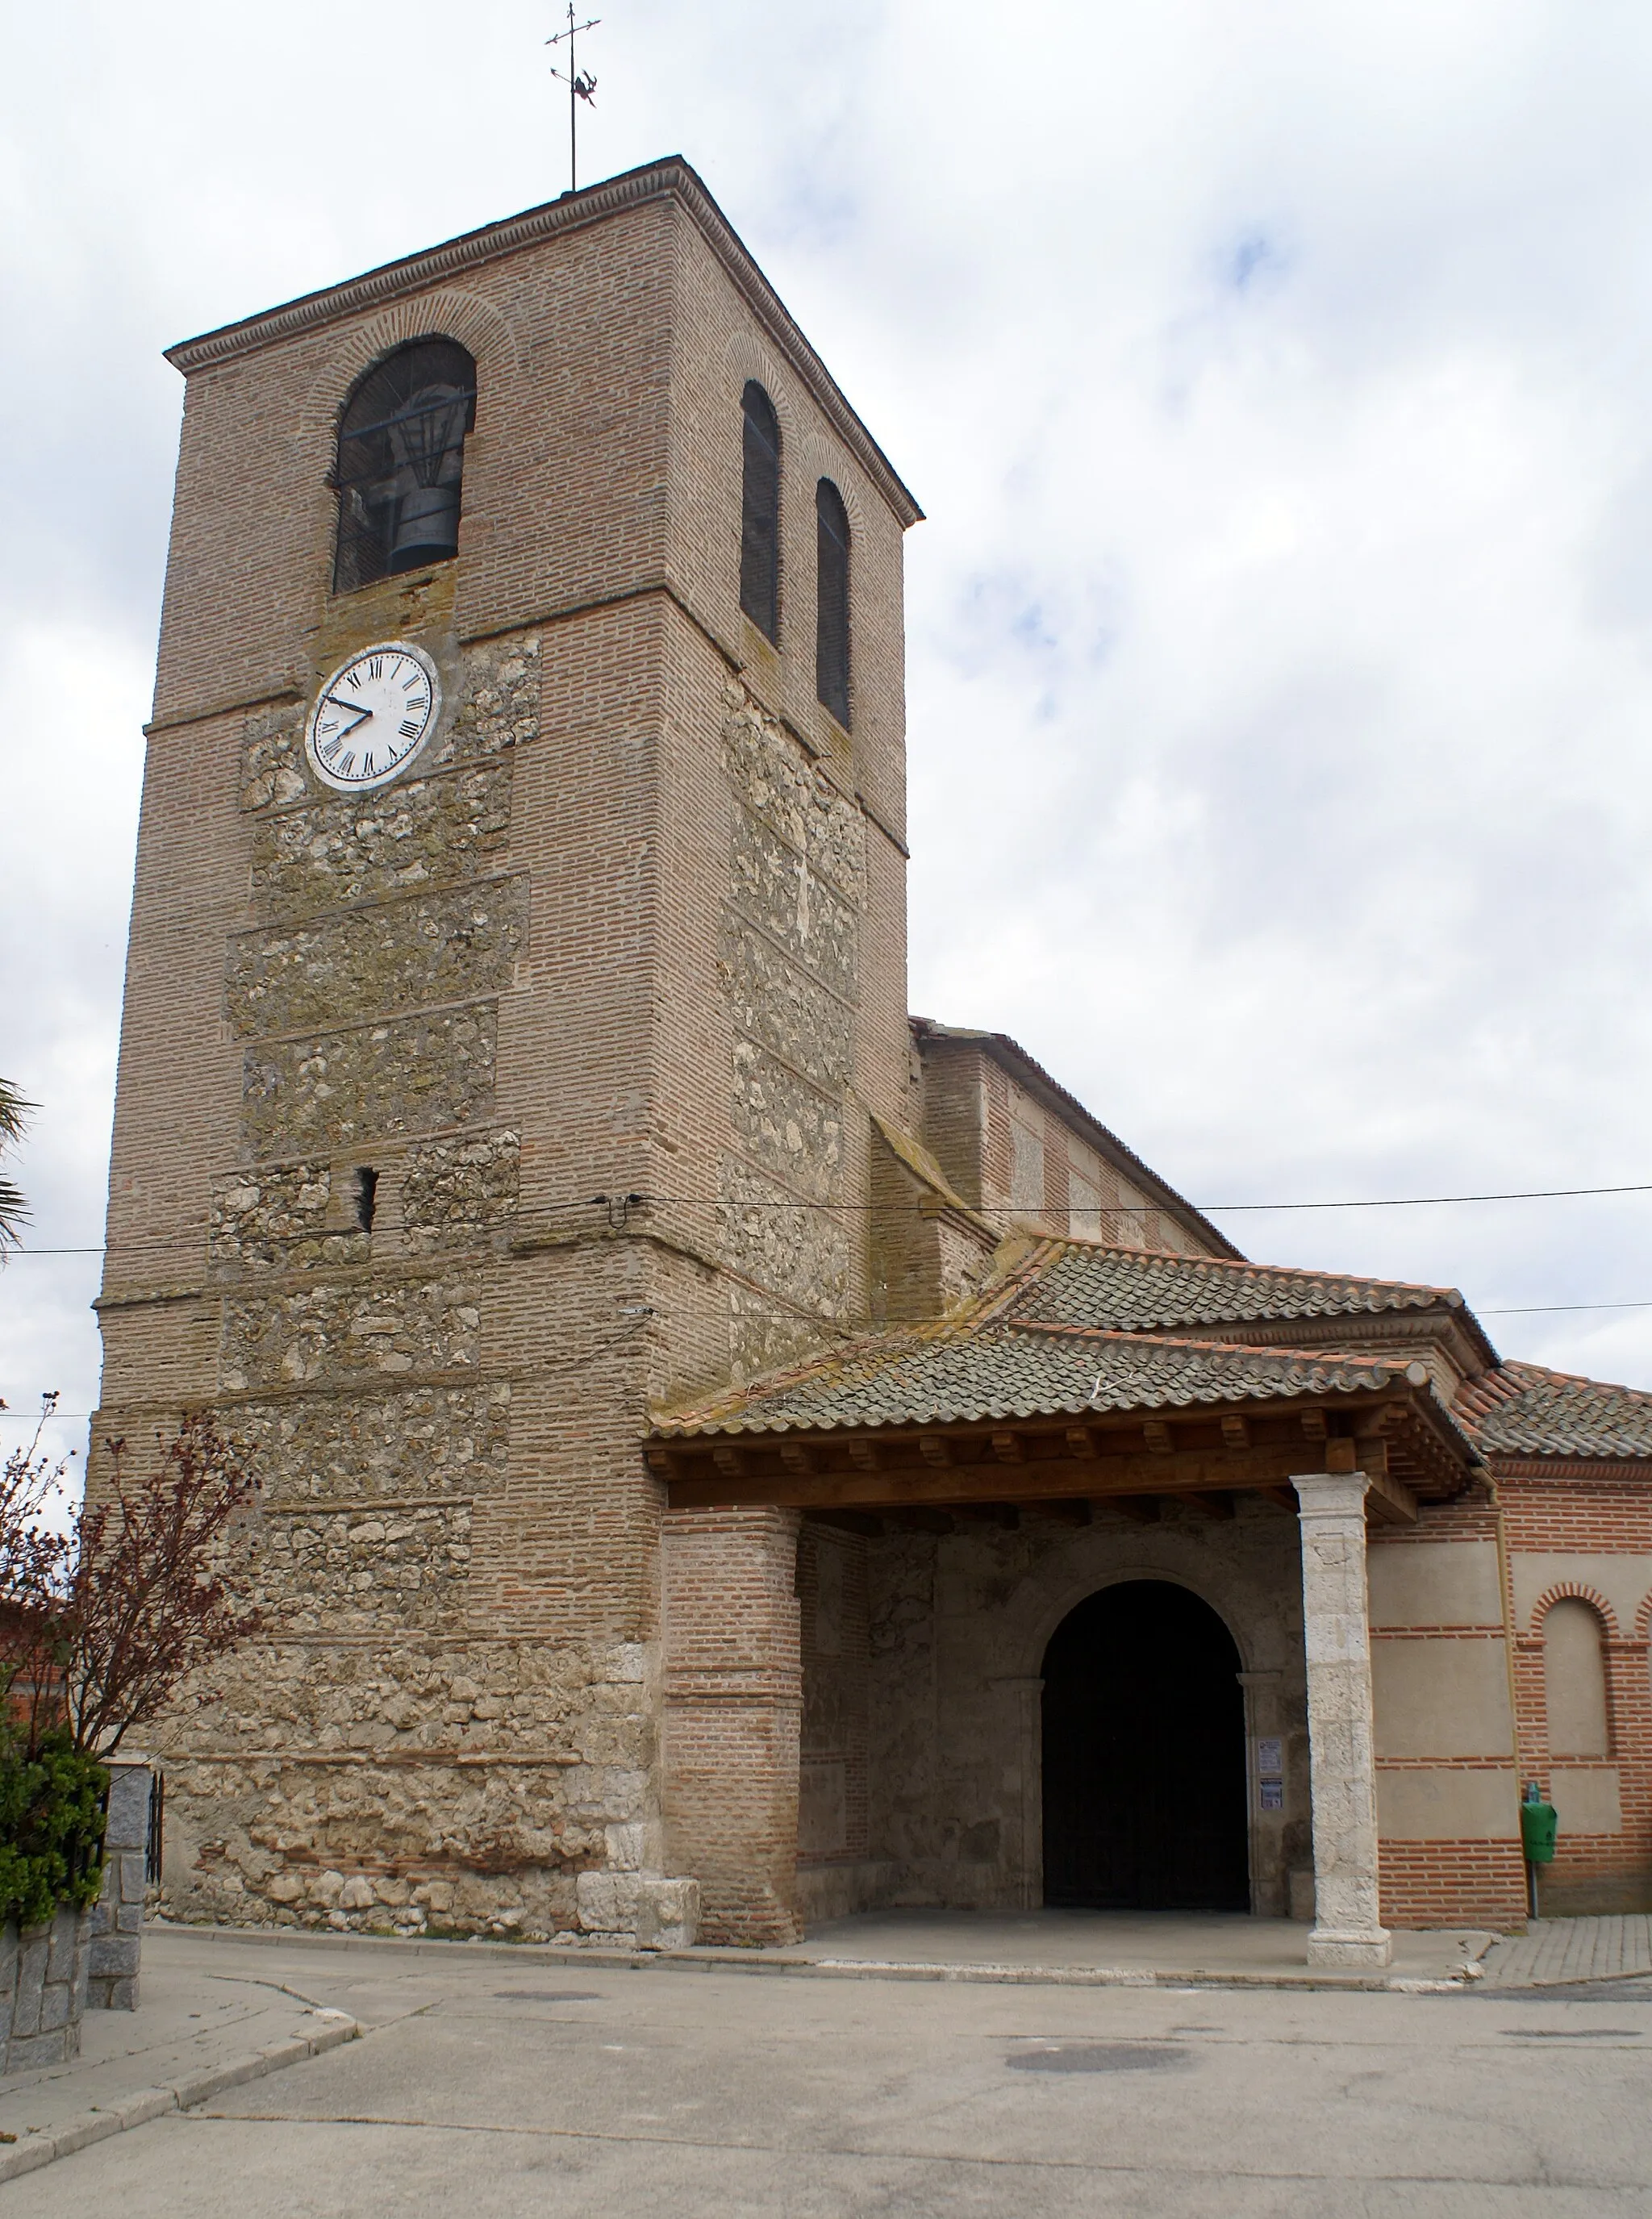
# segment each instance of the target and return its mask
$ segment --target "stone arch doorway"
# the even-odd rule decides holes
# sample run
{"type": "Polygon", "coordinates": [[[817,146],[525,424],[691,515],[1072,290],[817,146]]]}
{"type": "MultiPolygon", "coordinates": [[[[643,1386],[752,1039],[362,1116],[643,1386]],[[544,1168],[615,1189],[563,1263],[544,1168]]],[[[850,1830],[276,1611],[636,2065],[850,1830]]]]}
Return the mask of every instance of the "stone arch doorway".
{"type": "Polygon", "coordinates": [[[1045,1652],[1042,1696],[1044,1902],[1053,1906],[1128,1909],[1246,1911],[1250,1907],[1245,1714],[1239,1650],[1220,1616],[1185,1587],[1148,1578],[1109,1585],[1078,1605],[1059,1625],[1045,1652]]]}

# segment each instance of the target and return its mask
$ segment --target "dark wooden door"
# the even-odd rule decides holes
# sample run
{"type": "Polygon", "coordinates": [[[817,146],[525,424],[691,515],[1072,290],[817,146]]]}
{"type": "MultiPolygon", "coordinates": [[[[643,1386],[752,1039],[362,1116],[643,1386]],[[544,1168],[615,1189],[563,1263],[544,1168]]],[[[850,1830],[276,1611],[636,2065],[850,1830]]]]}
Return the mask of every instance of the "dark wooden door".
{"type": "Polygon", "coordinates": [[[1103,1588],[1071,1613],[1049,1643],[1044,1663],[1043,1771],[1045,1901],[1050,1905],[1177,1910],[1248,1910],[1249,1905],[1244,1716],[1239,1653],[1221,1619],[1194,1594],[1169,1582],[1140,1581],[1103,1588]]]}

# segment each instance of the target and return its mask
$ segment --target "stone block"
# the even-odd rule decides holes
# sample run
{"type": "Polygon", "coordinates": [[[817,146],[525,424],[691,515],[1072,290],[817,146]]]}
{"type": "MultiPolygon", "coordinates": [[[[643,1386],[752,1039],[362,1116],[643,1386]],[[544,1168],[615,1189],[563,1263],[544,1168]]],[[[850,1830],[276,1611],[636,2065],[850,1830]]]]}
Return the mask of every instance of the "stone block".
{"type": "Polygon", "coordinates": [[[141,1937],[140,1933],[111,1931],[94,1936],[89,1951],[89,1973],[95,1980],[138,1973],[140,1962],[141,1937]]]}
{"type": "Polygon", "coordinates": [[[22,1936],[19,1951],[13,2024],[13,2039],[33,2037],[40,2029],[41,2005],[49,1953],[49,1931],[37,1927],[22,1936]]]}
{"type": "Polygon", "coordinates": [[[1377,1968],[1391,1964],[1393,1957],[1392,1937],[1385,1932],[1332,1933],[1316,1929],[1311,1933],[1306,1949],[1306,1961],[1309,1966],[1329,1968],[1377,1968]]]}
{"type": "Polygon", "coordinates": [[[71,1989],[67,1977],[61,1980],[48,1980],[42,1991],[39,2023],[40,2034],[45,2034],[58,2030],[67,2025],[71,2015],[71,1989]]]}
{"type": "Polygon", "coordinates": [[[20,2037],[14,2036],[7,2051],[6,2069],[9,2074],[58,2065],[79,2054],[78,2025],[70,2024],[43,2033],[20,2037]]]}
{"type": "Polygon", "coordinates": [[[117,1760],[109,1765],[110,1785],[105,1849],[137,1851],[140,1857],[146,1849],[152,1775],[148,1764],[122,1763],[117,1760]]]}
{"type": "Polygon", "coordinates": [[[700,1914],[700,1894],[698,1880],[686,1877],[643,1880],[639,1900],[636,1930],[639,1948],[674,1950],[692,1947],[697,1936],[700,1914]]]}
{"type": "Polygon", "coordinates": [[[643,1949],[676,1949],[692,1946],[699,1920],[699,1890],[695,1880],[627,1873],[601,1872],[580,1874],[575,1893],[581,1928],[587,1933],[627,1936],[643,1949]]]}
{"type": "Polygon", "coordinates": [[[59,1909],[55,1915],[48,1930],[48,1949],[46,1979],[49,1984],[66,1984],[71,1980],[79,1914],[71,1909],[59,1909]]]}

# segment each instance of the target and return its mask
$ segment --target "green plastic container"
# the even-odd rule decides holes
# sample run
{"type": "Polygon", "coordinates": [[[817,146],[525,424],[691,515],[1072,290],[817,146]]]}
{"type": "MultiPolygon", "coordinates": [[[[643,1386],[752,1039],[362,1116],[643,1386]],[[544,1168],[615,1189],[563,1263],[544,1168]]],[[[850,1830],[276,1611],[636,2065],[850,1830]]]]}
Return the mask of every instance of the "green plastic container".
{"type": "Polygon", "coordinates": [[[1520,1820],[1524,1856],[1529,1864],[1546,1864],[1555,1859],[1557,1830],[1557,1812],[1553,1806],[1546,1802],[1523,1801],[1520,1806],[1520,1820]]]}

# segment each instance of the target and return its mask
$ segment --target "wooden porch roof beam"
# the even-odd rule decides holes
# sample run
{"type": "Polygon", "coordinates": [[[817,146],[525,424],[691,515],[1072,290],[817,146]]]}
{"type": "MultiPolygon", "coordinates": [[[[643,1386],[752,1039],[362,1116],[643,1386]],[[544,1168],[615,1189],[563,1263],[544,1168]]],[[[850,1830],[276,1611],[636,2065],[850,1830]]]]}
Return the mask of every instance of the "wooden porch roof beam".
{"type": "MultiPolygon", "coordinates": [[[[774,1460],[774,1470],[760,1472],[749,1450],[736,1474],[705,1457],[675,1448],[649,1460],[668,1481],[674,1507],[755,1502],[803,1507],[893,1507],[912,1503],[1034,1502],[1040,1501],[1278,1491],[1295,1476],[1330,1468],[1320,1444],[1231,1450],[1146,1452],[1022,1462],[939,1464],[927,1460],[898,1469],[886,1461],[877,1470],[851,1464],[846,1454],[830,1469],[821,1454],[812,1472],[804,1473],[774,1460]]],[[[1372,1470],[1372,1492],[1388,1513],[1415,1519],[1416,1499],[1383,1471],[1372,1470]]],[[[1374,1451],[1364,1466],[1369,1471],[1380,1460],[1374,1451]]]]}

